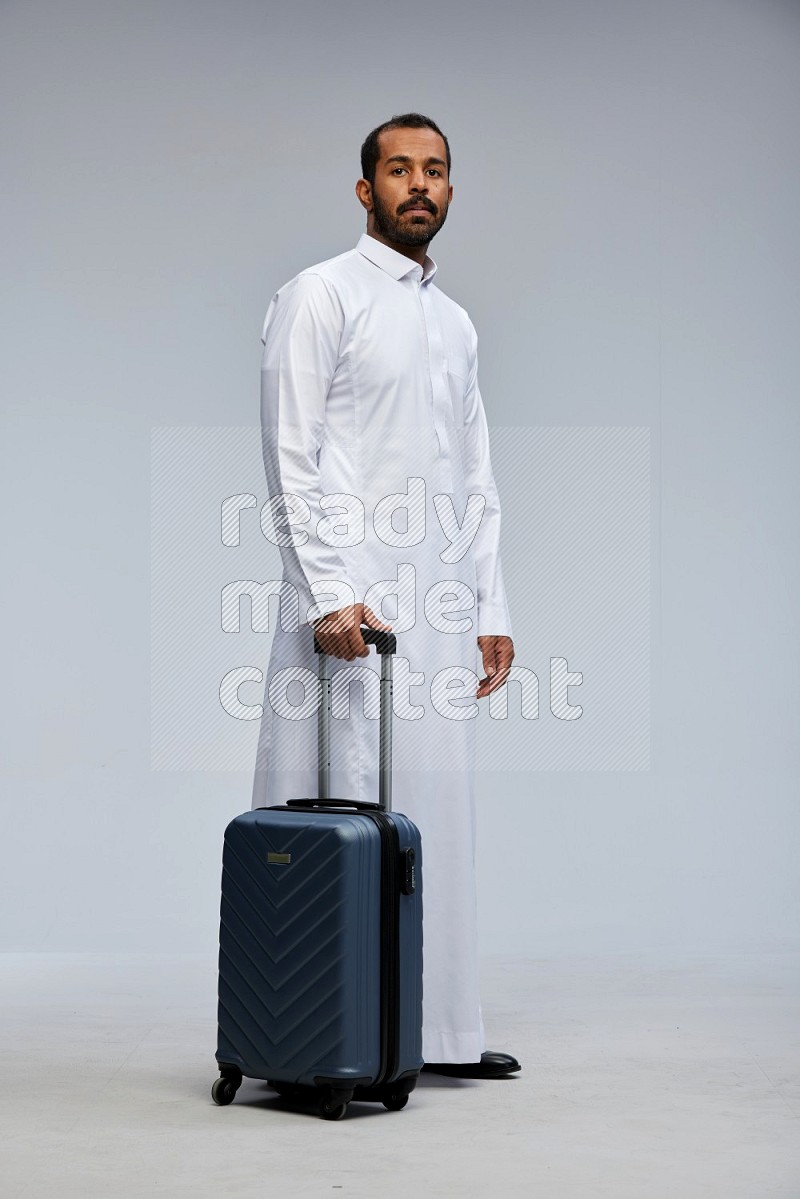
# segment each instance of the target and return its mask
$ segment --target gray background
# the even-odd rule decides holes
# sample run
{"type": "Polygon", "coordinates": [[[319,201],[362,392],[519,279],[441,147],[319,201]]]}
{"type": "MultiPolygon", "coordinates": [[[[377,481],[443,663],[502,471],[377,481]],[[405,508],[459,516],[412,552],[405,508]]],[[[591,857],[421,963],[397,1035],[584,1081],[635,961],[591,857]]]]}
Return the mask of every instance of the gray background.
{"type": "MultiPolygon", "coordinates": [[[[454,207],[433,247],[442,287],[468,309],[480,333],[482,390],[493,427],[648,427],[651,447],[650,770],[506,770],[480,773],[480,938],[483,950],[535,954],[661,947],[782,949],[797,933],[797,384],[798,4],[771,2],[567,2],[435,5],[196,3],[80,3],[5,4],[0,15],[4,182],[3,481],[7,536],[3,672],[3,949],[214,951],[222,827],[250,803],[251,770],[152,771],[150,757],[150,439],[154,426],[255,426],[262,319],[273,290],[302,267],[353,246],[365,224],[353,193],[360,142],[373,124],[412,107],[428,113],[448,132],[453,152],[454,207]]],[[[510,593],[516,627],[526,620],[510,593]]]]}

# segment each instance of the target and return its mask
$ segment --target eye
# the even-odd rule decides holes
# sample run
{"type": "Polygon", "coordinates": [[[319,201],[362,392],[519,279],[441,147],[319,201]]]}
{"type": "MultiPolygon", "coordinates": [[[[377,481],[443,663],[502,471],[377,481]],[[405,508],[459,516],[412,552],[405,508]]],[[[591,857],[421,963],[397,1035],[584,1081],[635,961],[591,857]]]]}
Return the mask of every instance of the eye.
{"type": "Polygon", "coordinates": [[[430,168],[429,171],[435,175],[439,175],[440,173],[439,169],[437,168],[430,168]]]}
{"type": "Polygon", "coordinates": [[[392,173],[394,174],[400,171],[402,171],[406,168],[401,167],[397,167],[393,169],[392,173]]]}

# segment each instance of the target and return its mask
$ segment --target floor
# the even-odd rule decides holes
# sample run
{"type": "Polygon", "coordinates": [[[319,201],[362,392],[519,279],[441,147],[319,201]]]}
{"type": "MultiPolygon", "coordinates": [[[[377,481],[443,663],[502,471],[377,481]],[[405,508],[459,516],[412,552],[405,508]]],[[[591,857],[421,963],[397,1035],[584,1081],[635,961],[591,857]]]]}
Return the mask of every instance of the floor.
{"type": "Polygon", "coordinates": [[[668,956],[657,953],[531,960],[487,959],[483,964],[483,1007],[490,1047],[517,1054],[524,1068],[517,1078],[487,1082],[424,1076],[402,1113],[354,1103],[343,1120],[331,1123],[287,1108],[265,1084],[246,1079],[232,1106],[216,1108],[209,1095],[215,1071],[215,962],[198,956],[1,955],[0,964],[3,1022],[0,1163],[0,1193],[6,1199],[119,1199],[156,1194],[175,1199],[225,1196],[362,1197],[540,1196],[544,1199],[767,1199],[772,1196],[800,1199],[800,1038],[797,959],[786,954],[668,956]]]}

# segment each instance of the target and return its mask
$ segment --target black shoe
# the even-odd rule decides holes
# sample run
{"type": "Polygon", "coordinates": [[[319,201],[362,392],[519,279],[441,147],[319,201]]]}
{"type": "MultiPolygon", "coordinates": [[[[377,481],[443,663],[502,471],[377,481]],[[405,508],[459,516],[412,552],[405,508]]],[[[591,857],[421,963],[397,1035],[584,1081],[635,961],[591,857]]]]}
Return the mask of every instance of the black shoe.
{"type": "Polygon", "coordinates": [[[465,1078],[499,1078],[521,1070],[521,1065],[514,1057],[508,1054],[498,1052],[486,1051],[481,1056],[480,1063],[425,1063],[422,1068],[423,1071],[465,1078]]]}

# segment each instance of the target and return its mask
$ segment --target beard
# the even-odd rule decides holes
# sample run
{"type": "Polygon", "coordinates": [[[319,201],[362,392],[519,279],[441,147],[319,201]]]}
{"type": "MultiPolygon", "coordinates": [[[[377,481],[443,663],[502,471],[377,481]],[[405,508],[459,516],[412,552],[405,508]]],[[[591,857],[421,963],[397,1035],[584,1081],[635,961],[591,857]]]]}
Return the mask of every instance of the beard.
{"type": "Polygon", "coordinates": [[[383,236],[399,244],[410,246],[426,245],[441,228],[446,219],[448,208],[447,204],[434,213],[432,202],[428,201],[430,216],[398,214],[383,203],[373,186],[373,217],[376,230],[383,236]]]}

